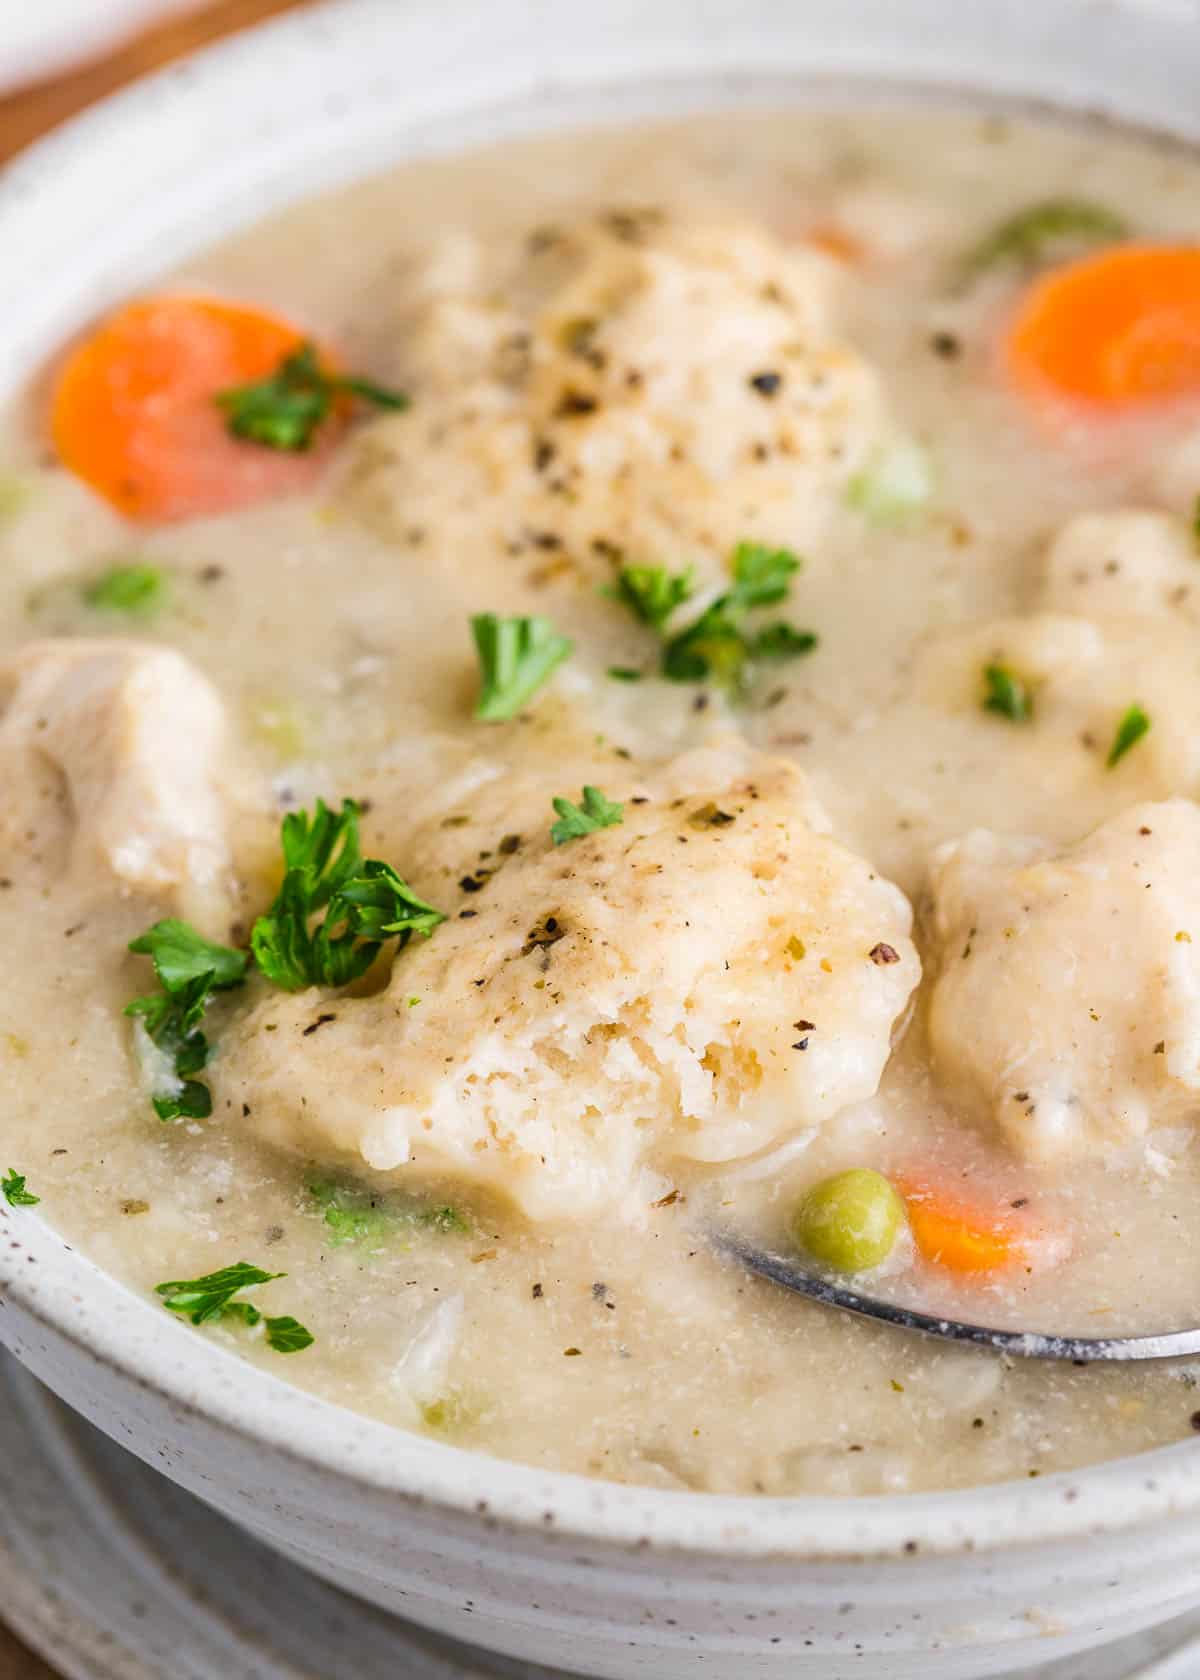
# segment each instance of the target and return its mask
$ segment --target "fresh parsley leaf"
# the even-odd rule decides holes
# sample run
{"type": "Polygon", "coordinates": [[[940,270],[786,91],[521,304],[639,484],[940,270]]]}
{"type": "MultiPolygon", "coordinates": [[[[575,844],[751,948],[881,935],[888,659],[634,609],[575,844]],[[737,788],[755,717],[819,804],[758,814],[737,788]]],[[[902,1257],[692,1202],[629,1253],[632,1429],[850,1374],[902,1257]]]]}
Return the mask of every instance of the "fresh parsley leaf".
{"type": "Polygon", "coordinates": [[[721,687],[733,689],[743,686],[749,651],[748,645],[736,621],[736,609],[729,608],[729,596],[719,598],[698,619],[664,644],[661,659],[661,673],[670,681],[685,683],[712,681],[721,687]]]}
{"type": "Polygon", "coordinates": [[[240,1291],[273,1281],[286,1275],[271,1273],[245,1261],[240,1261],[232,1265],[190,1280],[174,1280],[159,1284],[155,1290],[168,1310],[186,1315],[197,1326],[224,1315],[232,1300],[240,1291]]]}
{"type": "Polygon", "coordinates": [[[211,1097],[207,1086],[191,1077],[206,1066],[210,1046],[200,1026],[212,993],[237,986],[245,977],[247,953],[206,940],[188,922],[165,918],[129,945],[130,952],[151,956],[161,991],[136,998],[125,1007],[125,1015],[140,1018],[152,1041],[171,1058],[180,1089],[156,1092],[151,1101],[160,1119],[205,1118],[211,1113],[211,1097]]]}
{"type": "Polygon", "coordinates": [[[266,1317],[252,1302],[235,1299],[242,1291],[282,1278],[284,1273],[270,1273],[244,1260],[233,1265],[195,1279],[165,1282],[155,1288],[167,1309],[188,1317],[193,1325],[224,1319],[238,1320],[249,1327],[264,1324],[268,1346],[281,1353],[299,1351],[313,1344],[314,1339],[309,1331],[290,1316],[266,1317]]]}
{"type": "Polygon", "coordinates": [[[559,634],[545,617],[502,617],[489,613],[473,616],[471,626],[481,670],[481,688],[474,715],[481,721],[505,721],[515,716],[574,649],[570,640],[559,634]]]}
{"type": "Polygon", "coordinates": [[[263,380],[220,392],[215,400],[227,417],[227,428],[234,436],[282,451],[304,451],[310,448],[316,431],[331,411],[335,388],[321,368],[313,344],[306,343],[283,359],[275,372],[263,380]]]}
{"type": "Polygon", "coordinates": [[[143,617],[150,615],[164,604],[167,588],[165,574],[158,568],[148,564],[132,564],[114,567],[84,585],[82,592],[85,603],[95,609],[143,617]]]}
{"type": "Polygon", "coordinates": [[[10,1206],[28,1206],[37,1205],[41,1198],[26,1189],[26,1176],[10,1168],[5,1176],[0,1182],[0,1188],[10,1206]]]}
{"type": "Polygon", "coordinates": [[[152,1105],[158,1118],[165,1123],[179,1119],[207,1119],[212,1113],[211,1094],[208,1087],[201,1081],[184,1079],[177,1093],[153,1095],[152,1105]]]}
{"type": "Polygon", "coordinates": [[[354,801],[344,800],[341,812],[337,814],[318,799],[312,816],[305,810],[294,811],[284,817],[281,827],[281,843],[286,872],[304,872],[307,878],[306,897],[312,910],[323,907],[355,873],[361,862],[358,828],[359,807],[354,801]]]}
{"type": "Polygon", "coordinates": [[[1194,498],[1191,521],[1191,530],[1194,546],[1200,552],[1200,493],[1194,498]]]}
{"type": "Polygon", "coordinates": [[[251,949],[258,966],[269,981],[283,990],[296,991],[316,982],[311,977],[315,970],[316,960],[309,931],[311,903],[302,872],[288,871],[275,900],[267,912],[256,919],[251,932],[251,949]]]}
{"type": "Polygon", "coordinates": [[[185,1073],[197,1072],[205,1063],[207,1058],[203,1035],[195,1030],[205,1011],[210,990],[210,971],[170,992],[162,991],[137,997],[126,1006],[124,1013],[132,1017],[141,1017],[150,1036],[159,1046],[178,1056],[188,1044],[185,1073]]]}
{"type": "Polygon", "coordinates": [[[264,1318],[267,1345],[281,1354],[302,1351],[312,1345],[315,1339],[311,1333],[292,1316],[278,1316],[264,1318]]]}
{"type": "Polygon", "coordinates": [[[733,583],[692,622],[664,644],[661,659],[662,674],[673,682],[711,682],[734,691],[744,687],[754,659],[792,659],[812,651],[818,640],[815,633],[797,630],[783,620],[755,632],[744,628],[744,615],[755,609],[779,603],[788,596],[792,577],[800,570],[801,562],[791,551],[744,542],[737,547],[732,558],[733,583]]]}
{"type": "Polygon", "coordinates": [[[411,403],[406,393],[385,386],[361,376],[342,376],[335,381],[335,389],[353,395],[382,409],[397,412],[405,411],[411,403]]]}
{"type": "Polygon", "coordinates": [[[642,680],[644,673],[637,668],[613,666],[607,669],[607,675],[612,680],[627,683],[634,683],[642,680]]]}
{"type": "Polygon", "coordinates": [[[377,860],[362,860],[358,832],[358,806],[346,799],[340,813],[334,813],[319,799],[311,817],[305,812],[290,813],[283,821],[281,836],[286,872],[274,904],[254,923],[250,946],[260,969],[272,983],[289,992],[313,985],[340,987],[365,974],[386,940],[395,938],[401,949],[415,933],[428,937],[445,916],[419,898],[389,865],[377,860]],[[324,919],[314,927],[311,918],[324,909],[324,919]]]}
{"type": "Polygon", "coordinates": [[[248,960],[243,951],[209,941],[188,923],[170,917],[155,924],[127,947],[132,953],[150,955],[158,979],[165,992],[173,996],[200,979],[208,977],[210,989],[219,990],[235,986],[243,980],[248,960]]]}
{"type": "Polygon", "coordinates": [[[983,675],[986,691],[982,704],[984,709],[1002,716],[1014,722],[1029,722],[1033,714],[1033,696],[1029,685],[1009,667],[999,664],[990,664],[984,667],[983,675]]]}
{"type": "Polygon", "coordinates": [[[1134,703],[1129,706],[1118,723],[1106,761],[1106,767],[1111,770],[1124,756],[1151,728],[1151,720],[1140,704],[1134,703]]]}
{"type": "Polygon", "coordinates": [[[1037,202],[1004,220],[965,254],[960,263],[958,277],[960,284],[967,284],[983,272],[1001,266],[1032,267],[1044,260],[1051,248],[1068,243],[1074,246],[1092,246],[1126,239],[1131,231],[1126,218],[1102,205],[1080,198],[1066,197],[1037,202]]]}
{"type": "Polygon", "coordinates": [[[691,598],[694,592],[693,571],[690,567],[679,573],[669,573],[664,567],[626,566],[619,573],[615,584],[606,588],[604,592],[628,607],[640,621],[659,630],[677,607],[691,598]]]}
{"type": "Polygon", "coordinates": [[[421,900],[387,863],[369,859],[364,861],[359,871],[339,888],[336,898],[337,906],[343,910],[355,936],[379,942],[395,936],[403,947],[414,934],[428,936],[445,918],[444,914],[421,900]]]}
{"type": "Polygon", "coordinates": [[[623,820],[623,804],[610,801],[594,786],[585,785],[582,791],[582,803],[578,805],[562,797],[555,797],[551,803],[560,820],[551,826],[551,837],[554,845],[558,846],[601,829],[621,824],[623,820]]]}
{"type": "Polygon", "coordinates": [[[787,597],[792,577],[801,570],[801,560],[786,549],[772,549],[764,545],[743,542],[735,549],[732,562],[734,582],[732,600],[740,609],[748,609],[779,603],[787,597]]]}
{"type": "Polygon", "coordinates": [[[314,345],[307,341],[282,359],[276,371],[265,379],[218,393],[215,400],[227,417],[227,428],[233,435],[277,450],[303,452],[311,447],[316,431],[331,413],[339,394],[353,395],[386,409],[399,410],[409,406],[406,395],[357,376],[336,375],[322,366],[314,345]]]}
{"type": "Polygon", "coordinates": [[[786,621],[779,621],[748,639],[749,655],[755,659],[788,659],[802,656],[816,648],[818,639],[814,632],[798,631],[786,621]]]}

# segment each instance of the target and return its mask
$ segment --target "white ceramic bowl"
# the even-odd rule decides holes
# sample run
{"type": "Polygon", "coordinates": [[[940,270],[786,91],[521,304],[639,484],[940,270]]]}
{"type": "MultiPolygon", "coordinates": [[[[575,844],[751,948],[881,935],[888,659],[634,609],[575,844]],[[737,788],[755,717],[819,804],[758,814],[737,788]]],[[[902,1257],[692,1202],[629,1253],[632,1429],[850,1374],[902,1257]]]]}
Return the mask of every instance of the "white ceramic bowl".
{"type": "MultiPolygon", "coordinates": [[[[401,1614],[481,1644],[573,1670],[612,1676],[952,1680],[1009,1672],[1146,1626],[1200,1602],[1200,1441],[1075,1474],[952,1494],[851,1500],[730,1498],[638,1490],[515,1466],[394,1431],[317,1401],[238,1361],[104,1276],[29,1212],[0,1209],[0,1337],[53,1388],[126,1446],[314,1570],[401,1614]]],[[[85,317],[198,245],[288,199],[420,150],[456,147],[539,126],[812,93],[823,78],[871,77],[1094,109],[1197,138],[1200,35],[1193,6],[1157,0],[609,0],[602,7],[554,0],[344,0],[272,25],[133,89],[46,142],[0,179],[0,383],[15,384],[85,317]]]]}

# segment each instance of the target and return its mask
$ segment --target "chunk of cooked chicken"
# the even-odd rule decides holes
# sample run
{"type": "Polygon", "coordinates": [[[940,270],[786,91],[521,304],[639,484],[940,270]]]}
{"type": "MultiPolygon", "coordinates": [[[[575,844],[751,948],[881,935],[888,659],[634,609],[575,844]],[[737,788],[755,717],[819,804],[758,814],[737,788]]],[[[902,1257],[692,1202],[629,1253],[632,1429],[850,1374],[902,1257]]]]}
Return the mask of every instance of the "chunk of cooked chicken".
{"type": "Polygon", "coordinates": [[[410,382],[421,396],[411,410],[361,429],[349,481],[352,504],[395,536],[420,529],[447,564],[478,568],[490,554],[511,574],[530,570],[607,579],[622,557],[675,567],[695,565],[701,585],[722,583],[724,561],[738,541],[759,540],[802,549],[819,538],[849,479],[878,438],[880,402],[876,375],[833,331],[827,297],[834,265],[812,247],[784,245],[759,228],[739,222],[682,223],[644,212],[610,212],[581,225],[542,233],[499,276],[466,263],[461,246],[422,318],[407,331],[410,382]]]}
{"type": "Polygon", "coordinates": [[[1194,618],[1200,614],[1200,594],[1195,537],[1181,519],[1157,511],[1124,510],[1081,514],[1067,522],[1047,550],[1040,603],[1048,611],[1106,616],[1154,615],[1171,612],[1194,618]]]}
{"type": "Polygon", "coordinates": [[[891,1032],[920,976],[906,899],[828,836],[799,771],[774,759],[702,750],[640,777],[628,770],[604,792],[625,802],[622,823],[555,847],[550,796],[564,791],[540,774],[506,775],[475,789],[469,824],[447,828],[444,812],[390,850],[418,890],[451,916],[430,938],[399,955],[388,987],[374,996],[264,994],[225,1034],[212,1073],[215,1096],[266,1137],[302,1154],[356,1164],[415,1186],[448,1179],[508,1196],[536,1221],[579,1220],[607,1207],[644,1207],[653,1195],[642,1169],[748,1155],[873,1093],[890,1051],[891,1032]]]}
{"type": "Polygon", "coordinates": [[[8,860],[26,858],[58,871],[67,869],[84,890],[98,876],[107,888],[113,876],[129,886],[173,899],[182,913],[212,928],[227,906],[228,853],[223,802],[216,781],[225,725],[223,706],[213,687],[186,659],[172,650],[138,642],[65,638],[27,643],[0,665],[0,769],[6,794],[0,817],[0,846],[8,860]]]}
{"type": "Polygon", "coordinates": [[[933,864],[933,925],[942,964],[930,997],[929,1030],[937,1071],[948,1086],[987,1111],[1016,1150],[1037,1161],[1065,1155],[1097,1155],[1144,1137],[1151,1127],[1200,1116],[1200,806],[1182,799],[1136,805],[1056,855],[1035,843],[977,831],[943,849],[933,864]]]}

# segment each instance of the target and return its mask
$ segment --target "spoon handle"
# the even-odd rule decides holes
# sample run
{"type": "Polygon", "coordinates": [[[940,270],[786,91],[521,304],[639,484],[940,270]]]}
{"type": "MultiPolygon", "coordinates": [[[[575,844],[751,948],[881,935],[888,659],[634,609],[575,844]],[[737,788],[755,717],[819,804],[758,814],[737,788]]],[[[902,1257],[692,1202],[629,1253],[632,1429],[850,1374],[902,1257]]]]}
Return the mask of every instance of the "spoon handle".
{"type": "Polygon", "coordinates": [[[1150,1335],[1095,1337],[1004,1330],[932,1315],[846,1287],[820,1274],[809,1272],[782,1256],[755,1247],[742,1237],[721,1229],[708,1234],[716,1249],[760,1276],[822,1304],[898,1328],[947,1340],[981,1346],[1014,1357],[1086,1363],[1153,1360],[1200,1355],[1200,1328],[1150,1335]]]}

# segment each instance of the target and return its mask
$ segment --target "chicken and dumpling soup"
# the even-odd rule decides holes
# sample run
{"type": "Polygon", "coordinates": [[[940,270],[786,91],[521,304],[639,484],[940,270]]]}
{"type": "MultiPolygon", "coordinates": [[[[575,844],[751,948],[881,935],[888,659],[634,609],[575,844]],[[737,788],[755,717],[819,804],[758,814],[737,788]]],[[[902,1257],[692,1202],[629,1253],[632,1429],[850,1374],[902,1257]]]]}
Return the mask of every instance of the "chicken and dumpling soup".
{"type": "Polygon", "coordinates": [[[10,953],[0,1037],[8,1219],[46,1218],[161,1313],[317,1394],[430,1436],[536,1464],[673,1489],[866,1495],[1038,1475],[1173,1441],[1200,1427],[1200,1369],[1042,1366],[937,1344],[831,1313],[749,1276],[711,1240],[726,1229],[902,1303],[983,1323],[1097,1336],[1185,1327],[1200,1316],[1200,367],[1200,161],[1142,138],[997,116],[873,110],[722,115],[423,161],[275,216],[89,325],[9,412],[1,435],[0,920],[10,953]]]}

